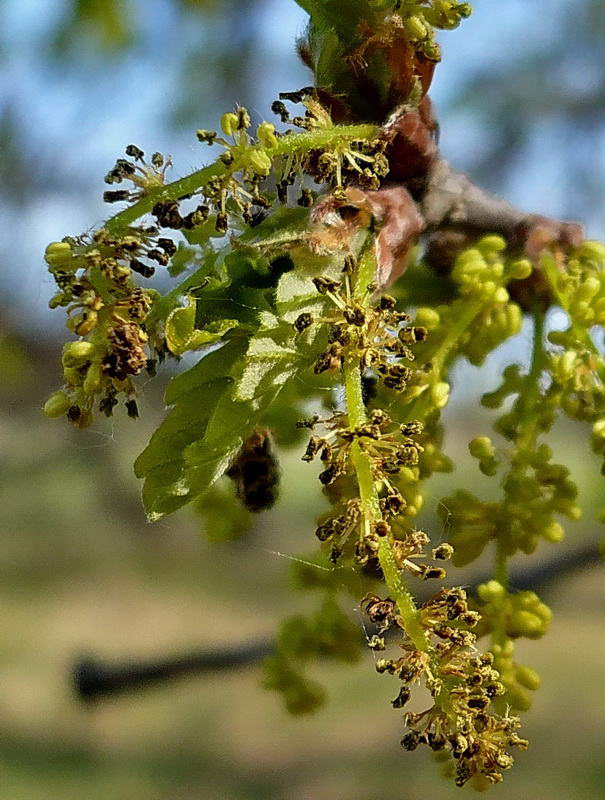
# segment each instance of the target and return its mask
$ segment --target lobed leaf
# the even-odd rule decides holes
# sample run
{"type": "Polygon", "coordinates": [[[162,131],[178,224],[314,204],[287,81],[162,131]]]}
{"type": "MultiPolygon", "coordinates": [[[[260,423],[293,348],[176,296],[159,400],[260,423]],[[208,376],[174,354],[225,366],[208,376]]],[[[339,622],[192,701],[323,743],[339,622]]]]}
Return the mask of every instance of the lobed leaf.
{"type": "MultiPolygon", "coordinates": [[[[301,312],[320,314],[324,305],[310,279],[289,272],[282,275],[273,296],[271,289],[259,289],[215,280],[200,289],[185,307],[172,312],[167,323],[167,335],[173,352],[185,352],[197,343],[217,338],[230,328],[225,344],[201,358],[197,364],[171,381],[166,391],[165,403],[173,407],[135,463],[136,476],[144,479],[143,500],[149,519],[153,521],[176,510],[207,491],[229,467],[247,435],[273,414],[273,406],[283,387],[310,367],[325,343],[321,325],[315,325],[297,335],[292,323],[301,312]],[[224,314],[228,308],[235,316],[224,314]]],[[[241,277],[249,274],[237,259],[231,264],[241,277]]],[[[249,254],[239,254],[248,260],[249,254]]]]}

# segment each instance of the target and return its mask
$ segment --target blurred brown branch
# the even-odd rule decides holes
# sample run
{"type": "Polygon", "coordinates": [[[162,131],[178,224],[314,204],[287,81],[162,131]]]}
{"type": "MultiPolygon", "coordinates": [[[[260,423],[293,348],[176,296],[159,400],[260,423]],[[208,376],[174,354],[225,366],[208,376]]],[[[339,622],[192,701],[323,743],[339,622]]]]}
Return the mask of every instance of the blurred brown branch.
{"type": "MultiPolygon", "coordinates": [[[[254,642],[231,647],[208,650],[147,662],[130,660],[120,663],[108,664],[92,656],[77,660],[72,671],[73,687],[78,698],[84,702],[91,702],[104,697],[159,684],[176,678],[218,670],[246,667],[258,663],[272,651],[273,641],[266,639],[261,639],[254,642]]],[[[598,545],[590,544],[551,561],[512,573],[510,584],[512,590],[548,590],[560,580],[568,577],[578,571],[601,565],[602,557],[598,545]]],[[[480,584],[490,579],[491,575],[478,575],[471,583],[470,594],[480,584]]],[[[425,585],[425,597],[420,596],[420,600],[427,599],[430,594],[425,585]]]]}

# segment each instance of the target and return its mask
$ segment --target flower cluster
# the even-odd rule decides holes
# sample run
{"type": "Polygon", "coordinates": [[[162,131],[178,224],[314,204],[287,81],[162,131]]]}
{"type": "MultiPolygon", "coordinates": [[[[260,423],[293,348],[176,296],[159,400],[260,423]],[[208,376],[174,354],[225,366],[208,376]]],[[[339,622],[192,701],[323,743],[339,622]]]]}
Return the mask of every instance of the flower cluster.
{"type": "Polygon", "coordinates": [[[549,356],[548,367],[552,382],[547,394],[548,401],[553,408],[561,408],[568,417],[592,425],[592,447],[597,454],[605,454],[605,358],[588,334],[589,326],[605,324],[605,246],[596,242],[586,242],[570,257],[564,272],[560,268],[560,264],[555,255],[545,257],[543,264],[559,303],[569,318],[569,327],[561,331],[552,331],[547,338],[556,348],[549,356]]]}
{"type": "MultiPolygon", "coordinates": [[[[520,637],[535,639],[545,634],[552,614],[535,592],[510,593],[507,584],[507,560],[518,552],[533,553],[541,540],[556,544],[565,536],[560,516],[576,521],[581,515],[576,485],[567,466],[554,463],[552,449],[540,439],[552,428],[560,410],[575,419],[592,425],[592,444],[597,453],[605,450],[601,433],[605,404],[603,357],[588,333],[589,326],[602,321],[605,250],[598,244],[585,242],[565,260],[558,250],[542,255],[540,278],[569,317],[569,328],[550,332],[546,340],[543,307],[538,307],[534,315],[534,342],[531,365],[526,373],[516,363],[505,368],[500,387],[482,396],[482,404],[492,409],[507,405],[508,409],[495,421],[494,428],[509,446],[500,452],[490,437],[478,436],[470,442],[469,449],[484,474],[494,476],[508,464],[502,483],[503,495],[501,502],[484,502],[463,489],[442,501],[440,512],[449,527],[456,565],[466,565],[478,557],[491,542],[496,550],[496,579],[478,588],[477,602],[482,618],[478,632],[491,634],[491,651],[506,691],[500,703],[525,711],[531,704],[530,692],[539,687],[539,678],[535,671],[514,662],[514,640],[520,637]],[[547,341],[556,348],[547,349],[547,341]]],[[[516,275],[523,273],[523,261],[513,266],[516,275]]],[[[457,267],[470,260],[467,254],[457,267]]]]}
{"type": "Polygon", "coordinates": [[[125,153],[129,158],[119,158],[114,166],[105,176],[105,183],[110,185],[126,183],[132,183],[132,189],[107,190],[102,197],[106,203],[122,202],[135,202],[150,192],[164,185],[167,171],[172,165],[172,161],[158,152],[153,153],[148,164],[145,159],[145,153],[137,146],[131,144],[125,148],[125,153]]]}
{"type": "MultiPolygon", "coordinates": [[[[397,426],[383,410],[375,409],[370,414],[367,424],[351,427],[345,415],[338,415],[328,420],[312,420],[308,424],[313,427],[321,425],[327,432],[322,436],[312,436],[302,460],[311,461],[318,454],[325,467],[318,477],[332,500],[338,504],[339,514],[328,514],[320,523],[316,531],[318,539],[331,545],[330,558],[334,563],[345,553],[352,556],[353,563],[371,573],[379,570],[377,556],[381,537],[394,536],[391,522],[406,512],[408,503],[396,485],[396,478],[402,468],[417,464],[423,448],[416,439],[423,429],[419,423],[405,423],[397,426]],[[354,469],[352,462],[352,449],[354,444],[365,454],[371,467],[373,479],[381,488],[379,499],[382,518],[370,523],[357,496],[347,497],[354,469]]],[[[416,577],[441,579],[446,575],[442,568],[416,563],[416,559],[424,557],[423,550],[430,541],[422,531],[415,531],[394,540],[394,553],[399,569],[408,571],[416,577]]],[[[443,560],[452,555],[445,544],[433,554],[435,558],[443,560]]]]}
{"type": "Polygon", "coordinates": [[[462,20],[469,17],[472,12],[470,3],[453,0],[412,0],[412,2],[381,2],[376,4],[378,9],[384,9],[385,15],[382,22],[372,26],[368,25],[363,44],[351,56],[355,63],[367,57],[368,52],[378,47],[384,49],[392,45],[397,38],[404,35],[417,53],[430,61],[440,61],[441,51],[435,37],[435,29],[447,30],[456,28],[462,20]]]}
{"type": "Polygon", "coordinates": [[[302,674],[301,666],[320,656],[351,663],[359,659],[361,649],[358,628],[340,608],[333,596],[333,587],[330,587],[318,612],[309,618],[301,616],[290,617],[281,624],[276,651],[265,661],[264,678],[264,687],[280,692],[289,711],[297,715],[313,711],[323,703],[325,696],[324,690],[317,682],[311,681],[302,674]]]}
{"type": "Polygon", "coordinates": [[[163,358],[165,351],[162,334],[154,329],[148,330],[144,324],[157,292],[142,288],[133,281],[134,274],[147,278],[153,274],[156,264],[165,265],[176,250],[173,240],[158,236],[156,227],[129,227],[124,234],[113,235],[105,228],[96,231],[92,237],[68,238],[51,244],[46,248],[45,258],[59,290],[50,303],[51,307],[64,306],[68,313],[67,327],[80,338],[65,345],[63,353],[64,388],[49,397],[44,410],[49,417],[65,416],[81,429],[92,423],[94,403],[99,399],[99,410],[110,417],[120,395],[124,396],[128,415],[137,417],[136,390],[132,378],[146,369],[153,374],[157,358],[163,358]]]}
{"type": "Polygon", "coordinates": [[[216,231],[220,233],[226,233],[229,225],[229,213],[239,213],[247,224],[253,224],[263,218],[265,209],[271,207],[271,200],[261,192],[261,186],[272,170],[271,149],[277,145],[278,135],[272,123],[262,122],[257,128],[255,141],[249,133],[253,123],[246,108],[237,105],[235,112],[226,112],[221,119],[221,129],[224,136],[219,136],[216,131],[198,130],[197,139],[210,145],[217,143],[223,146],[224,150],[219,159],[227,168],[223,173],[211,179],[203,190],[204,202],[214,210],[216,231]]]}
{"type": "MultiPolygon", "coordinates": [[[[374,190],[378,189],[389,171],[389,163],[384,154],[386,142],[378,137],[370,140],[338,141],[331,147],[313,148],[297,158],[281,159],[277,183],[278,196],[283,203],[287,200],[288,187],[292,185],[304,175],[311,177],[316,184],[328,185],[337,196],[342,196],[344,187],[352,184],[358,187],[374,190]]],[[[334,130],[335,124],[328,108],[321,104],[317,90],[313,87],[305,87],[298,91],[280,93],[280,99],[273,103],[272,109],[283,122],[305,131],[334,130]],[[291,116],[284,101],[302,105],[305,109],[304,116],[291,116]]],[[[299,205],[309,205],[314,198],[313,194],[303,188],[298,201],[299,205]]]]}
{"type": "MultiPolygon", "coordinates": [[[[440,564],[456,555],[452,544],[442,543],[431,550],[432,563],[427,563],[428,535],[410,524],[422,504],[420,463],[426,451],[423,441],[433,447],[430,456],[438,467],[438,437],[427,435],[421,420],[395,422],[391,414],[380,408],[362,409],[359,381],[363,372],[371,369],[382,381],[382,389],[404,397],[417,372],[416,351],[427,341],[427,331],[396,310],[393,297],[375,297],[375,285],[363,286],[362,267],[348,259],[341,282],[323,276],[314,280],[318,292],[330,300],[335,310],[315,319],[306,314],[295,321],[297,332],[317,323],[327,326],[328,348],[317,361],[315,371],[342,370],[348,409],[324,421],[316,418],[301,424],[314,430],[321,426],[321,434],[312,436],[302,460],[311,461],[319,455],[324,467],[319,477],[334,508],[319,520],[316,536],[328,545],[332,563],[346,557],[364,576],[384,581],[391,596],[367,595],[360,605],[378,632],[368,640],[371,648],[382,652],[387,646],[384,634],[389,629],[398,630],[402,655],[377,660],[377,671],[397,676],[403,684],[392,705],[399,710],[407,704],[414,684],[423,683],[433,698],[433,705],[421,714],[406,714],[407,733],[401,744],[410,751],[422,743],[450,755],[456,766],[456,781],[459,786],[469,781],[495,783],[502,779],[502,771],[513,764],[509,748],[528,744],[516,734],[520,721],[491,707],[491,703],[508,690],[494,665],[495,654],[477,655],[475,629],[480,622],[480,614],[470,607],[464,589],[442,589],[417,609],[404,583],[404,576],[443,581],[446,572],[440,564]]],[[[508,297],[497,297],[498,286],[484,288],[494,270],[494,258],[483,258],[484,280],[480,282],[481,309],[508,302],[508,297]]],[[[525,623],[536,610],[512,608],[509,627],[525,623]]],[[[437,428],[435,413],[443,403],[429,404],[427,417],[434,432],[437,428]]],[[[482,444],[481,453],[486,463],[494,456],[482,444]]],[[[435,327],[441,322],[425,311],[424,318],[435,327]]],[[[461,284],[470,272],[459,266],[461,284]]],[[[431,472],[430,457],[425,472],[431,472]]],[[[465,261],[474,266],[476,258],[465,261]]]]}
{"type": "MultiPolygon", "coordinates": [[[[457,785],[462,786],[472,778],[479,788],[485,783],[492,784],[502,781],[502,771],[513,765],[513,759],[508,751],[513,747],[525,749],[528,742],[518,736],[519,720],[515,717],[495,713],[491,707],[492,701],[505,693],[499,670],[494,668],[493,654],[478,655],[474,647],[476,636],[469,628],[475,627],[480,618],[476,611],[470,611],[465,590],[456,588],[441,590],[418,609],[418,620],[424,634],[424,647],[418,648],[411,639],[395,604],[391,599],[382,600],[374,595],[364,599],[363,606],[370,621],[378,625],[381,634],[390,628],[398,628],[403,635],[400,645],[401,654],[393,658],[381,658],[376,663],[377,672],[397,676],[402,685],[392,704],[395,709],[404,708],[408,704],[414,684],[424,683],[433,698],[433,705],[421,713],[409,712],[404,717],[409,731],[400,742],[405,750],[414,750],[423,743],[436,752],[446,751],[455,762],[457,785]]],[[[378,649],[383,649],[383,640],[378,639],[371,643],[378,649]]]]}
{"type": "Polygon", "coordinates": [[[544,254],[544,268],[548,274],[559,302],[577,326],[588,328],[594,325],[605,325],[605,246],[598,242],[586,241],[562,263],[560,255],[544,254]]]}
{"type": "MultiPolygon", "coordinates": [[[[201,171],[205,178],[195,192],[164,191],[166,171],[172,162],[156,152],[147,163],[143,150],[131,144],[104,178],[109,185],[131,184],[131,188],[110,189],[103,194],[106,202],[146,203],[156,222],[155,226],[134,226],[121,221],[121,214],[92,234],[50,243],[44,256],[58,289],[49,306],[67,308],[67,327],[83,340],[66,345],[63,361],[65,387],[51,396],[43,409],[49,417],[66,416],[81,428],[92,422],[94,402],[100,397],[99,409],[109,416],[122,394],[130,416],[137,416],[136,391],[132,378],[145,369],[154,374],[156,361],[167,353],[160,309],[149,314],[159,293],[136,285],[137,276],[150,279],[158,266],[167,268],[172,276],[184,269],[182,256],[191,251],[178,247],[173,237],[160,235],[160,228],[182,231],[187,239],[206,248],[205,253],[212,253],[208,237],[221,236],[231,229],[241,232],[242,222],[254,227],[263,220],[274,201],[273,193],[260,193],[276,159],[279,167],[278,194],[304,172],[303,157],[313,149],[308,142],[277,133],[273,124],[264,121],[258,126],[255,139],[250,135],[251,121],[247,109],[240,107],[222,116],[221,124],[224,138],[212,131],[198,131],[199,141],[222,144],[224,151],[215,164],[201,171]],[[278,153],[281,138],[288,139],[281,157],[278,153]]],[[[333,135],[334,128],[329,116],[316,99],[310,98],[306,121],[296,123],[307,130],[319,129],[335,140],[332,148],[326,146],[321,152],[336,154],[355,172],[351,138],[333,135]]],[[[301,205],[308,205],[314,200],[311,193],[303,187],[301,205]]],[[[374,164],[375,158],[359,153],[359,160],[374,164]]],[[[338,169],[338,180],[343,180],[343,170],[338,169]]],[[[371,147],[365,139],[360,147],[371,147]]],[[[167,314],[174,307],[166,305],[167,314]]]]}
{"type": "Polygon", "coordinates": [[[522,637],[536,640],[546,634],[552,615],[548,606],[542,602],[535,592],[524,591],[509,595],[504,586],[496,580],[491,580],[485,584],[480,585],[477,590],[478,598],[481,603],[481,625],[482,633],[493,632],[493,638],[491,650],[494,656],[494,664],[500,673],[506,692],[502,700],[516,710],[525,712],[531,705],[531,696],[527,693],[540,687],[540,678],[536,671],[528,667],[517,664],[514,660],[514,640],[522,637]]]}
{"type": "MultiPolygon", "coordinates": [[[[554,544],[563,538],[563,529],[554,516],[562,514],[576,520],[581,514],[576,502],[578,488],[570,478],[568,467],[551,463],[552,450],[544,443],[528,456],[524,465],[519,461],[504,482],[505,497],[501,503],[482,501],[466,490],[459,490],[454,494],[443,499],[439,512],[442,518],[449,525],[449,535],[456,548],[455,560],[456,566],[463,566],[477,559],[489,542],[498,542],[508,557],[519,551],[526,553],[534,552],[541,538],[554,544]]],[[[491,469],[491,455],[489,455],[490,475],[496,474],[491,469]]],[[[472,443],[473,449],[477,446],[476,440],[472,443]]]]}
{"type": "Polygon", "coordinates": [[[313,279],[317,291],[328,298],[334,306],[333,311],[325,316],[315,318],[307,313],[300,315],[294,323],[295,328],[299,333],[315,323],[328,325],[328,346],[315,363],[314,371],[317,375],[330,370],[341,370],[347,355],[353,352],[357,354],[363,370],[372,369],[386,388],[399,392],[404,392],[412,373],[410,365],[415,359],[411,346],[426,339],[426,329],[411,325],[410,316],[395,309],[395,299],[383,294],[375,306],[368,305],[368,300],[376,290],[376,283],[369,283],[363,295],[358,299],[353,296],[351,275],[356,271],[356,260],[351,255],[346,259],[341,282],[324,276],[313,279]]]}

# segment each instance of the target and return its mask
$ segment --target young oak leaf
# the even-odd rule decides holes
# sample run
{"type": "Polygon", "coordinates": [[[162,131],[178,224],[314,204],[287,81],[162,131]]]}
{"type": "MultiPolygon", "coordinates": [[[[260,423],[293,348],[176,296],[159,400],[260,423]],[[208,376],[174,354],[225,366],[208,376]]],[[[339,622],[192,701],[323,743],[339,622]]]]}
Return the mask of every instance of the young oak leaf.
{"type": "MultiPolygon", "coordinates": [[[[228,467],[250,429],[263,423],[284,386],[311,366],[319,353],[317,342],[322,339],[318,335],[320,326],[314,326],[302,334],[301,341],[295,342],[295,331],[291,322],[266,311],[260,311],[258,315],[259,329],[250,339],[246,353],[233,364],[230,373],[233,383],[229,391],[225,392],[216,405],[203,437],[189,445],[185,450],[186,480],[192,496],[204,492],[228,467]]],[[[276,294],[276,308],[283,310],[302,301],[302,310],[309,309],[309,296],[317,303],[317,291],[310,296],[308,282],[292,283],[292,273],[288,273],[280,279],[276,294]]]]}
{"type": "Polygon", "coordinates": [[[251,401],[262,402],[263,395],[273,387],[282,386],[298,370],[298,352],[294,349],[280,344],[274,337],[257,335],[251,339],[243,372],[234,389],[234,399],[241,401],[251,401]]]}
{"type": "Polygon", "coordinates": [[[304,235],[308,226],[309,218],[309,210],[301,207],[296,208],[280,207],[272,212],[268,217],[257,226],[248,229],[237,239],[238,243],[252,247],[267,249],[281,248],[291,242],[300,240],[304,235]]]}
{"type": "Polygon", "coordinates": [[[233,378],[228,374],[233,364],[245,353],[248,339],[241,337],[229,341],[222,347],[205,356],[193,368],[172,379],[166,391],[165,401],[172,409],[151,438],[150,442],[135,462],[135,475],[145,480],[143,491],[143,503],[150,521],[155,521],[188,503],[194,496],[186,479],[184,453],[188,446],[204,437],[217,406],[233,384],[233,378]]]}
{"type": "Polygon", "coordinates": [[[192,498],[190,487],[185,477],[185,465],[183,454],[188,445],[204,436],[208,423],[219,400],[229,389],[231,382],[227,377],[216,381],[209,382],[185,396],[169,414],[158,430],[159,436],[151,441],[150,445],[156,458],[151,459],[151,453],[144,451],[141,458],[135,463],[136,475],[146,478],[142,494],[143,503],[150,521],[155,521],[188,503],[192,498]]]}
{"type": "Polygon", "coordinates": [[[208,323],[203,329],[196,328],[196,317],[197,299],[188,295],[186,306],[173,310],[168,317],[165,326],[166,341],[169,349],[175,355],[179,356],[187,352],[215,342],[222,338],[227,332],[239,324],[237,320],[231,319],[216,320],[208,323]]]}
{"type": "MultiPolygon", "coordinates": [[[[322,326],[312,326],[297,343],[291,317],[305,311],[319,312],[323,306],[309,278],[297,280],[291,272],[281,276],[274,298],[274,307],[280,316],[268,310],[271,306],[263,293],[255,290],[254,298],[257,302],[263,294],[264,305],[258,306],[244,303],[245,328],[240,326],[238,331],[248,330],[248,335],[239,335],[233,330],[224,345],[205,356],[191,369],[172,379],[166,391],[165,403],[173,407],[135,463],[136,476],[144,479],[143,500],[149,519],[153,521],[178,509],[203,493],[227,470],[250,429],[261,424],[284,385],[312,364],[319,352],[317,342],[322,326]],[[256,329],[256,334],[249,336],[251,326],[256,329]]],[[[204,330],[199,330],[201,311],[215,311],[211,300],[202,290],[197,301],[180,310],[179,317],[173,312],[171,327],[172,347],[189,349],[197,333],[205,335],[210,325],[235,325],[235,321],[218,318],[204,322],[204,330]]],[[[214,296],[220,306],[222,297],[214,296]]]]}
{"type": "Polygon", "coordinates": [[[320,314],[324,307],[323,301],[310,278],[299,275],[295,272],[288,272],[281,277],[275,295],[275,307],[278,314],[259,312],[259,328],[257,334],[251,338],[242,374],[235,385],[233,395],[235,400],[248,401],[266,407],[265,394],[275,388],[282,386],[297,374],[311,365],[320,351],[314,346],[322,326],[314,325],[297,338],[293,323],[303,311],[314,317],[320,314]]]}
{"type": "Polygon", "coordinates": [[[320,314],[325,308],[325,301],[318,293],[311,277],[301,274],[297,271],[293,271],[282,276],[278,285],[275,296],[275,307],[280,318],[291,325],[301,313],[306,312],[314,316],[320,314]]]}

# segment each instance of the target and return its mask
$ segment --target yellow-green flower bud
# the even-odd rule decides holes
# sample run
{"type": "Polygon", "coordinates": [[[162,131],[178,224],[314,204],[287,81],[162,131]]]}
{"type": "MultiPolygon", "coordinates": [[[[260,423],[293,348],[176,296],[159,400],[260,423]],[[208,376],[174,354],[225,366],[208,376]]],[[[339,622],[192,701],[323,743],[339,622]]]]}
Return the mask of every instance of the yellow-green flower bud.
{"type": "Polygon", "coordinates": [[[267,176],[270,172],[272,163],[270,158],[263,150],[252,150],[249,155],[249,162],[255,172],[261,176],[267,176]]]}
{"type": "Polygon", "coordinates": [[[44,415],[50,418],[57,418],[65,414],[71,405],[70,397],[63,391],[56,391],[47,399],[43,407],[43,411],[44,415]]]}
{"type": "Polygon", "coordinates": [[[470,454],[475,458],[480,459],[484,459],[493,458],[495,455],[495,449],[491,439],[488,437],[484,436],[474,438],[469,444],[468,446],[470,454]]]}
{"type": "Polygon", "coordinates": [[[232,112],[224,113],[221,119],[221,128],[226,136],[233,136],[238,128],[238,115],[232,112]]]}
{"type": "Polygon", "coordinates": [[[504,273],[504,264],[498,261],[492,264],[489,269],[489,276],[493,279],[499,280],[503,277],[504,273]]]}
{"type": "Polygon", "coordinates": [[[585,325],[589,325],[593,322],[595,314],[593,310],[588,302],[582,300],[573,303],[570,307],[569,312],[571,317],[582,321],[585,325]]]}
{"type": "Polygon", "coordinates": [[[601,325],[601,326],[605,325],[605,297],[603,300],[599,300],[595,306],[594,313],[595,311],[595,316],[594,320],[595,324],[601,325]]]}
{"type": "Polygon", "coordinates": [[[586,241],[581,246],[577,252],[580,257],[586,259],[599,262],[605,261],[605,245],[599,242],[593,241],[586,241]]]}
{"type": "Polygon", "coordinates": [[[565,533],[564,528],[557,522],[554,521],[542,530],[542,536],[548,541],[552,543],[557,543],[563,540],[565,533]]]}
{"type": "Polygon", "coordinates": [[[523,280],[529,277],[533,269],[531,262],[527,259],[522,259],[514,261],[510,264],[509,271],[511,278],[519,280],[523,280]]]}
{"type": "Polygon", "coordinates": [[[511,640],[507,640],[502,644],[494,644],[492,649],[497,661],[496,668],[503,674],[508,671],[512,677],[512,671],[506,668],[507,664],[510,665],[510,659],[514,652],[514,645],[511,640]]]}
{"type": "Polygon", "coordinates": [[[521,636],[532,639],[540,638],[546,632],[546,624],[537,615],[529,611],[523,610],[517,610],[511,614],[507,628],[507,631],[510,636],[517,637],[521,636]]]}
{"type": "Polygon", "coordinates": [[[95,350],[94,346],[91,342],[85,341],[78,341],[69,343],[65,345],[62,358],[62,362],[65,367],[69,367],[82,366],[88,360],[90,360],[95,350]]]}
{"type": "Polygon", "coordinates": [[[272,123],[264,121],[260,124],[257,130],[257,137],[260,143],[265,147],[269,148],[277,145],[278,141],[275,131],[275,127],[272,123]]]}
{"type": "Polygon", "coordinates": [[[531,697],[524,689],[519,686],[513,686],[509,688],[506,696],[512,708],[518,711],[527,711],[531,706],[531,697]]]}
{"type": "Polygon", "coordinates": [[[506,594],[505,588],[497,580],[491,580],[486,583],[478,586],[477,591],[479,598],[485,602],[490,602],[502,600],[506,594]]]}
{"type": "Polygon", "coordinates": [[[515,677],[519,684],[525,688],[534,691],[540,688],[541,682],[540,676],[534,669],[524,666],[520,666],[516,668],[515,677]]]}
{"type": "Polygon", "coordinates": [[[562,356],[557,366],[557,373],[563,380],[567,380],[573,377],[577,358],[577,353],[573,350],[567,350],[562,356]]]}
{"type": "Polygon", "coordinates": [[[477,248],[470,248],[470,249],[463,251],[456,259],[454,270],[464,273],[468,272],[469,274],[473,272],[485,269],[486,265],[482,254],[477,248]]]}
{"type": "Polygon", "coordinates": [[[405,21],[405,25],[407,32],[412,40],[422,40],[426,38],[428,34],[428,29],[420,17],[416,15],[408,17],[405,21]]]}
{"type": "Polygon", "coordinates": [[[509,294],[507,290],[503,287],[498,287],[494,294],[494,301],[502,304],[507,303],[509,299],[509,294]]]}
{"type": "Polygon", "coordinates": [[[440,322],[440,315],[436,310],[426,307],[421,307],[416,311],[415,324],[418,326],[427,328],[429,330],[436,328],[440,322]]]}
{"type": "Polygon", "coordinates": [[[66,242],[52,242],[46,248],[44,257],[47,263],[51,267],[66,267],[72,259],[72,252],[71,245],[66,242]]]}
{"type": "Polygon", "coordinates": [[[584,301],[589,301],[601,290],[601,283],[597,277],[593,276],[587,276],[578,287],[576,293],[576,299],[584,301]]]}
{"type": "Polygon", "coordinates": [[[494,299],[498,288],[494,281],[484,281],[480,286],[481,292],[481,296],[487,299],[494,299]]]}
{"type": "Polygon", "coordinates": [[[402,467],[399,474],[401,479],[404,484],[409,484],[415,482],[417,478],[413,471],[410,467],[402,467]]]}
{"type": "Polygon", "coordinates": [[[552,619],[552,612],[549,606],[542,602],[540,602],[533,608],[533,612],[545,623],[549,623],[552,619]]]}
{"type": "Polygon", "coordinates": [[[85,394],[91,395],[97,392],[101,385],[102,373],[102,368],[100,363],[94,363],[89,366],[83,385],[83,390],[85,394]]]}
{"type": "Polygon", "coordinates": [[[498,253],[506,250],[507,244],[505,239],[498,235],[489,235],[483,237],[477,242],[476,246],[483,254],[488,255],[494,253],[498,253]]]}
{"type": "Polygon", "coordinates": [[[513,335],[520,332],[523,324],[523,315],[520,307],[515,303],[509,303],[506,307],[505,312],[507,320],[507,326],[509,334],[513,335]]]}
{"type": "Polygon", "coordinates": [[[431,398],[434,405],[437,409],[442,409],[447,405],[449,398],[450,387],[448,383],[444,382],[439,382],[434,385],[431,390],[431,398]]]}
{"type": "Polygon", "coordinates": [[[516,604],[520,607],[525,608],[531,608],[535,606],[540,603],[540,599],[536,592],[530,590],[526,590],[515,595],[514,600],[516,604]]]}

